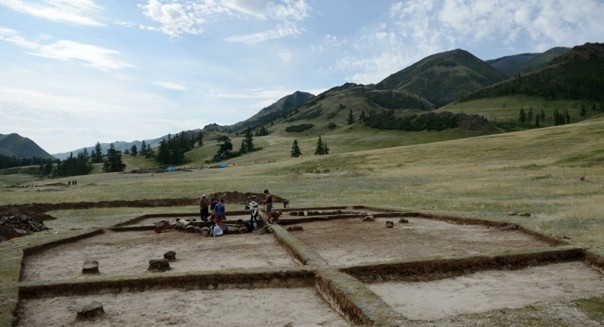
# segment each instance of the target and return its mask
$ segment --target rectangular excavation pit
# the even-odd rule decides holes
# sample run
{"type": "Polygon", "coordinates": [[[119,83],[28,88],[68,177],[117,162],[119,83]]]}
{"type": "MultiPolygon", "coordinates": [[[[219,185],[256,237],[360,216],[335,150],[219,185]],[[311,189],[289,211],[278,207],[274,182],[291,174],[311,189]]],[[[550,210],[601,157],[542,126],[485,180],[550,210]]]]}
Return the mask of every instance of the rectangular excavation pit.
{"type": "Polygon", "coordinates": [[[162,259],[164,254],[169,251],[176,251],[176,260],[170,262],[170,270],[161,274],[202,271],[213,271],[229,269],[265,268],[282,267],[294,267],[299,266],[291,256],[275,239],[272,234],[259,235],[255,233],[237,234],[230,234],[218,237],[205,237],[198,233],[187,233],[183,231],[172,230],[158,234],[151,230],[118,232],[107,231],[101,234],[46,248],[39,248],[25,256],[22,265],[21,280],[26,281],[80,279],[100,276],[149,275],[158,273],[147,271],[150,259],[162,259]],[[99,264],[100,275],[82,274],[84,260],[96,260],[99,264]]]}
{"type": "Polygon", "coordinates": [[[57,326],[74,324],[78,309],[94,301],[102,303],[105,314],[90,321],[78,322],[77,325],[96,326],[106,325],[137,326],[173,325],[184,326],[291,326],[298,325],[351,326],[349,322],[334,310],[319,294],[314,286],[315,280],[314,273],[308,269],[276,271],[251,271],[229,274],[215,274],[182,275],[151,278],[147,277],[134,278],[130,280],[83,281],[74,283],[26,285],[21,287],[18,326],[57,326]]]}
{"type": "Polygon", "coordinates": [[[459,255],[468,256],[507,250],[511,251],[528,248],[549,247],[550,243],[516,229],[484,225],[452,223],[435,219],[407,217],[408,223],[400,223],[398,216],[388,218],[375,218],[375,221],[365,222],[361,218],[331,220],[327,221],[303,223],[304,232],[295,232],[295,237],[312,248],[331,265],[346,266],[377,262],[416,259],[428,257],[459,255]],[[386,228],[386,221],[393,221],[393,228],[386,228]]]}
{"type": "MultiPolygon", "coordinates": [[[[113,227],[126,227],[149,226],[154,226],[154,223],[164,220],[169,221],[177,219],[177,218],[196,221],[201,222],[200,216],[199,212],[195,213],[172,213],[168,214],[164,213],[160,214],[146,214],[116,225],[113,227]]],[[[238,219],[249,220],[250,216],[249,211],[234,211],[230,212],[227,212],[227,221],[235,222],[238,219]]]]}
{"type": "MultiPolygon", "coordinates": [[[[514,309],[537,304],[548,306],[557,303],[604,295],[604,276],[582,261],[571,261],[538,266],[531,266],[515,270],[486,270],[449,278],[425,281],[392,281],[368,284],[368,288],[378,295],[397,312],[409,319],[418,321],[413,324],[425,324],[428,319],[431,325],[456,325],[454,316],[461,314],[480,313],[500,309],[514,309]]],[[[560,305],[555,313],[564,316],[572,315],[575,308],[571,305],[560,305]]],[[[583,325],[578,320],[572,324],[583,325]]]]}

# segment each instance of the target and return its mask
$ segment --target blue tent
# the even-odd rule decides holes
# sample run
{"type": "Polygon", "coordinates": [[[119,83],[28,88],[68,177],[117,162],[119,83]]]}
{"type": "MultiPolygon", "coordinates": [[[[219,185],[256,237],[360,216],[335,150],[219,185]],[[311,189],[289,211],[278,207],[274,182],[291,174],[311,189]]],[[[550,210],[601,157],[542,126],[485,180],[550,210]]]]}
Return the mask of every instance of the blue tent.
{"type": "Polygon", "coordinates": [[[218,163],[217,166],[219,168],[227,168],[227,164],[225,163],[218,163]]]}
{"type": "Polygon", "coordinates": [[[167,173],[168,172],[172,172],[178,170],[178,168],[173,166],[170,166],[166,168],[167,173]]]}

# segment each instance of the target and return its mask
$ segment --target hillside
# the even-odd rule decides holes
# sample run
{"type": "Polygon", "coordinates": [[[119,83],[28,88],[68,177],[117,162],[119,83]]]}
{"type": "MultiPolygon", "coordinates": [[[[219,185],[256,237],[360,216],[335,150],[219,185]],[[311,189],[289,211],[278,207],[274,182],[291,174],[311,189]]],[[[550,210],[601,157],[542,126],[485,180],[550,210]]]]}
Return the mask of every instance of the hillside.
{"type": "Polygon", "coordinates": [[[33,141],[28,138],[20,136],[19,134],[13,133],[5,135],[0,134],[0,155],[11,157],[15,156],[19,158],[33,158],[33,157],[45,159],[53,159],[55,158],[40,147],[33,141]]]}
{"type": "Polygon", "coordinates": [[[580,99],[584,100],[600,102],[604,101],[604,52],[604,44],[598,43],[588,43],[581,46],[577,46],[567,53],[552,60],[539,71],[511,79],[483,89],[465,97],[460,101],[465,101],[491,97],[496,97],[512,95],[538,96],[548,100],[565,99],[576,100],[580,99]]]}
{"type": "Polygon", "coordinates": [[[464,50],[457,49],[450,51],[439,53],[428,57],[388,77],[376,85],[375,89],[386,90],[397,90],[417,94],[439,107],[463,97],[489,85],[505,80],[507,76],[497,70],[490,65],[464,50]]]}
{"type": "Polygon", "coordinates": [[[309,100],[313,98],[313,94],[305,92],[296,91],[295,93],[286,96],[280,99],[271,105],[262,109],[256,114],[245,120],[228,127],[228,130],[232,132],[242,131],[249,127],[254,129],[271,123],[280,118],[287,116],[290,112],[294,111],[309,100]]]}
{"type": "Polygon", "coordinates": [[[517,74],[525,74],[539,70],[553,59],[570,51],[570,48],[560,47],[555,47],[543,53],[527,53],[502,57],[497,59],[487,60],[486,62],[509,77],[512,77],[517,74]]]}
{"type": "MultiPolygon", "coordinates": [[[[238,138],[248,127],[252,128],[257,136],[263,135],[259,131],[284,135],[309,135],[316,136],[327,133],[355,133],[347,130],[358,124],[371,113],[378,115],[369,126],[376,128],[399,128],[403,126],[407,131],[420,130],[425,126],[429,129],[441,130],[446,126],[460,126],[492,134],[499,127],[508,130],[517,130],[500,124],[517,119],[518,111],[523,107],[531,108],[538,101],[538,109],[553,110],[570,108],[573,116],[572,122],[579,121],[576,117],[585,105],[592,109],[592,103],[575,102],[567,106],[564,101],[553,106],[541,105],[540,93],[549,92],[547,83],[535,83],[533,92],[518,93],[522,96],[517,99],[495,100],[508,95],[486,90],[496,90],[492,85],[509,85],[504,74],[466,51],[457,49],[432,55],[388,77],[376,85],[367,85],[348,83],[330,89],[316,96],[309,93],[299,91],[284,97],[247,119],[230,126],[210,124],[203,127],[204,140],[211,141],[219,134],[226,134],[238,138]],[[471,100],[481,99],[477,104],[483,105],[486,98],[492,98],[497,103],[487,103],[488,113],[471,103],[470,108],[464,104],[471,100]],[[436,115],[420,115],[438,108],[444,108],[436,115]],[[523,103],[521,98],[535,95],[538,99],[523,103]],[[440,113],[447,110],[463,114],[454,116],[440,113]],[[490,121],[480,119],[463,115],[482,115],[490,121]],[[390,112],[394,110],[395,118],[387,122],[390,112]],[[348,123],[351,115],[355,124],[348,123]],[[457,102],[461,98],[466,102],[457,102]]],[[[524,54],[496,59],[490,62],[518,70],[526,69],[530,66],[540,67],[567,48],[554,48],[542,54],[524,54]]],[[[140,141],[128,142],[115,142],[116,149],[126,151],[134,144],[140,147],[140,141]]],[[[203,150],[204,156],[197,153],[190,157],[207,159],[208,155],[216,150],[203,150]]],[[[145,141],[154,148],[166,136],[145,141]]],[[[544,67],[556,66],[567,65],[552,61],[544,67]]],[[[69,156],[68,152],[55,155],[61,158],[69,156]]],[[[584,69],[593,69],[591,62],[584,69]]],[[[553,81],[560,80],[556,77],[547,77],[553,81]]],[[[553,100],[542,95],[546,102],[553,100]]],[[[236,148],[239,140],[232,142],[236,148]]],[[[586,94],[578,94],[579,99],[586,94]]]]}
{"type": "Polygon", "coordinates": [[[522,53],[524,54],[512,55],[503,57],[495,59],[484,61],[496,69],[508,76],[512,76],[516,74],[522,70],[525,65],[539,55],[539,53],[522,53]]]}

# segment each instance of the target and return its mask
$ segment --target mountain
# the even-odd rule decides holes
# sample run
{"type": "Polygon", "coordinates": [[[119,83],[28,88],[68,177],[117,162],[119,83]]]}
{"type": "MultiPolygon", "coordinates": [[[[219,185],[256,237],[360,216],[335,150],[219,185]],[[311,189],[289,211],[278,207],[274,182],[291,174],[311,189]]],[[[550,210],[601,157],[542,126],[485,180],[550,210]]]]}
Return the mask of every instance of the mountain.
{"type": "Polygon", "coordinates": [[[542,97],[547,100],[563,99],[596,101],[600,102],[604,101],[604,54],[604,43],[587,43],[580,46],[573,47],[570,51],[551,60],[540,70],[529,74],[516,77],[475,92],[471,95],[464,97],[461,101],[511,95],[525,95],[542,97]]]}
{"type": "Polygon", "coordinates": [[[46,159],[53,159],[55,158],[40,147],[33,141],[28,138],[20,136],[19,134],[13,133],[12,134],[4,135],[0,134],[0,155],[3,155],[11,157],[15,156],[19,158],[32,158],[34,157],[46,159]]]}
{"type": "Polygon", "coordinates": [[[524,54],[513,55],[485,61],[496,69],[508,76],[513,76],[518,73],[531,61],[536,57],[540,55],[540,53],[522,53],[524,54]]]}
{"type": "Polygon", "coordinates": [[[485,87],[507,79],[507,76],[465,50],[457,49],[432,55],[388,77],[375,85],[375,89],[404,91],[418,95],[439,107],[449,103],[485,87]]]}
{"type": "Polygon", "coordinates": [[[555,47],[543,53],[529,53],[507,56],[491,60],[487,60],[486,62],[498,70],[510,77],[512,77],[518,74],[527,74],[539,70],[553,59],[570,51],[570,48],[562,47],[555,47]]]}
{"type": "Polygon", "coordinates": [[[314,95],[306,92],[297,91],[292,94],[286,96],[280,99],[271,105],[260,110],[258,113],[244,121],[235,124],[228,127],[231,132],[241,131],[249,127],[254,129],[269,124],[275,120],[286,116],[314,97],[314,95]]]}

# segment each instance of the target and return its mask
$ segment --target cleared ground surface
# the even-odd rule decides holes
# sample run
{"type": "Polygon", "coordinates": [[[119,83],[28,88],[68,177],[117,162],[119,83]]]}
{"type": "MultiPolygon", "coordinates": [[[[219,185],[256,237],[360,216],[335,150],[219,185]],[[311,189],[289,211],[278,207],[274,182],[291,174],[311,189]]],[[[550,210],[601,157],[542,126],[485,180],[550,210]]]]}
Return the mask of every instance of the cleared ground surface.
{"type": "Polygon", "coordinates": [[[461,225],[423,218],[408,218],[409,224],[398,223],[399,218],[379,218],[372,222],[364,222],[360,219],[335,220],[322,222],[303,223],[304,231],[295,234],[297,238],[309,245],[332,265],[352,265],[400,259],[410,259],[426,257],[460,255],[472,255],[495,251],[514,250],[548,246],[547,244],[519,231],[501,230],[475,225],[461,225]],[[386,228],[386,221],[395,221],[394,228],[386,228]]]}
{"type": "Polygon", "coordinates": [[[254,233],[226,235],[219,237],[204,237],[197,233],[188,233],[173,230],[157,234],[153,230],[132,232],[109,232],[72,243],[56,246],[24,259],[23,281],[58,280],[89,277],[99,275],[85,275],[81,273],[83,263],[86,259],[99,261],[100,276],[154,274],[147,271],[149,259],[161,259],[166,251],[175,251],[177,260],[170,263],[171,272],[208,271],[235,268],[290,267],[297,265],[287,251],[280,246],[271,234],[259,235],[254,233]]]}
{"type": "Polygon", "coordinates": [[[341,316],[330,308],[316,292],[314,288],[269,288],[248,290],[241,289],[186,291],[171,290],[134,293],[111,294],[26,300],[22,305],[19,326],[194,326],[351,326],[341,316]],[[88,322],[74,322],[78,309],[93,301],[98,301],[102,303],[105,311],[104,315],[88,322]]]}
{"type": "MultiPolygon", "coordinates": [[[[594,296],[604,295],[604,276],[592,268],[581,262],[569,262],[533,267],[512,271],[493,270],[480,272],[458,277],[426,282],[389,282],[372,284],[368,287],[381,297],[398,312],[412,320],[424,320],[437,319],[467,313],[478,313],[500,308],[520,308],[528,305],[553,303],[594,296]]],[[[578,327],[585,324],[578,320],[573,324],[578,327]]],[[[581,316],[572,318],[580,320],[581,316]]]]}

